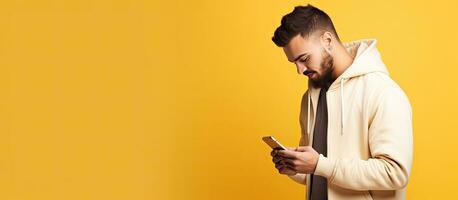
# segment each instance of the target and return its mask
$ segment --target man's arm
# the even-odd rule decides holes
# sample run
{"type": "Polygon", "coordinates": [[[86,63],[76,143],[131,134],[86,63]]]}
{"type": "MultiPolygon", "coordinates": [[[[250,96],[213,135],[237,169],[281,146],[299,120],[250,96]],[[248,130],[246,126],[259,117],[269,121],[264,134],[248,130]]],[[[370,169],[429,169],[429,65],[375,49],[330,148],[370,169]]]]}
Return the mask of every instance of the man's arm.
{"type": "Polygon", "coordinates": [[[355,190],[395,190],[403,188],[407,185],[412,163],[413,155],[412,113],[410,104],[407,97],[401,89],[397,87],[390,87],[384,89],[376,106],[375,114],[369,129],[369,142],[372,158],[365,160],[346,158],[328,158],[320,154],[314,174],[326,177],[330,183],[345,188],[355,190]]]}

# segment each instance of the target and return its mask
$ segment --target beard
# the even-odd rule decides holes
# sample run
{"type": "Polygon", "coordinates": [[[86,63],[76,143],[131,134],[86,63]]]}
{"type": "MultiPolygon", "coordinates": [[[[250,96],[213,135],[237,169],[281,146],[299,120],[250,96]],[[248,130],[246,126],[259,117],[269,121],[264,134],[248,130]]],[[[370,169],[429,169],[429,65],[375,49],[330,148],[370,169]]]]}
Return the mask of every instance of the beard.
{"type": "Polygon", "coordinates": [[[322,69],[322,75],[315,79],[310,78],[309,80],[311,84],[312,87],[317,88],[324,88],[328,89],[331,84],[333,80],[332,75],[332,73],[334,69],[333,61],[333,57],[327,52],[326,52],[323,47],[322,52],[322,60],[320,64],[320,68],[322,69]]]}

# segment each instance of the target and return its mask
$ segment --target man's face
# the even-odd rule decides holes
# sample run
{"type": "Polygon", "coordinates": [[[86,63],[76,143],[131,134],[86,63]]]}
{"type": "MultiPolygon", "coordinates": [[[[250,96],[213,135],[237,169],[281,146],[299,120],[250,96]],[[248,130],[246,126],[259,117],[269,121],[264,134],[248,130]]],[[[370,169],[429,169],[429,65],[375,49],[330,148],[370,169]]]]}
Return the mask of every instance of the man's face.
{"type": "Polygon", "coordinates": [[[334,70],[333,63],[333,58],[324,48],[319,34],[312,34],[306,39],[299,35],[294,36],[291,40],[283,49],[289,61],[295,64],[297,69],[297,73],[306,75],[310,80],[313,87],[322,87],[327,84],[330,84],[332,80],[332,71],[334,70]]]}

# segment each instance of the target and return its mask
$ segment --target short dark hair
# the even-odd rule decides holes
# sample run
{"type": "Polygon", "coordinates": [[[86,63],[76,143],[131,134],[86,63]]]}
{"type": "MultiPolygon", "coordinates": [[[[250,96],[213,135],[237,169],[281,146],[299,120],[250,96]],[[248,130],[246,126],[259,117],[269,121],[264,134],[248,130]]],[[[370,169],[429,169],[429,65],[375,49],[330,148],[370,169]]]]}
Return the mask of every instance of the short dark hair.
{"type": "Polygon", "coordinates": [[[292,38],[299,34],[303,37],[306,38],[314,32],[318,30],[323,30],[328,31],[334,34],[338,41],[340,40],[330,17],[323,11],[309,4],[306,6],[296,6],[292,12],[282,17],[281,21],[281,25],[275,30],[272,40],[278,47],[283,47],[287,45],[292,38]]]}

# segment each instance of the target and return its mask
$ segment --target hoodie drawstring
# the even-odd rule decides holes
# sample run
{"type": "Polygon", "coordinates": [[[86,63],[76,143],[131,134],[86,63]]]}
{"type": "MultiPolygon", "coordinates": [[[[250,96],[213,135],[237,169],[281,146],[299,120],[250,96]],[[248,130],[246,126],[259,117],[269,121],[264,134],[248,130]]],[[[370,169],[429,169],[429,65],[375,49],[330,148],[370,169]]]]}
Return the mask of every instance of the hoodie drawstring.
{"type": "MultiPolygon", "coordinates": [[[[341,135],[343,135],[344,131],[344,118],[345,114],[344,103],[344,89],[343,85],[344,85],[345,78],[342,78],[340,82],[340,87],[341,105],[341,135]]],[[[308,94],[307,112],[307,133],[310,137],[310,115],[311,93],[309,90],[308,94]]]]}
{"type": "Polygon", "coordinates": [[[344,104],[344,89],[343,85],[344,85],[345,78],[342,78],[340,82],[340,89],[341,93],[340,91],[341,101],[341,135],[343,135],[344,129],[344,118],[345,114],[344,111],[345,113],[344,104]]]}
{"type": "Polygon", "coordinates": [[[311,98],[311,94],[309,93],[311,93],[309,90],[308,95],[308,99],[307,103],[308,101],[307,105],[308,103],[307,108],[307,133],[309,137],[310,135],[310,110],[311,98]]]}

